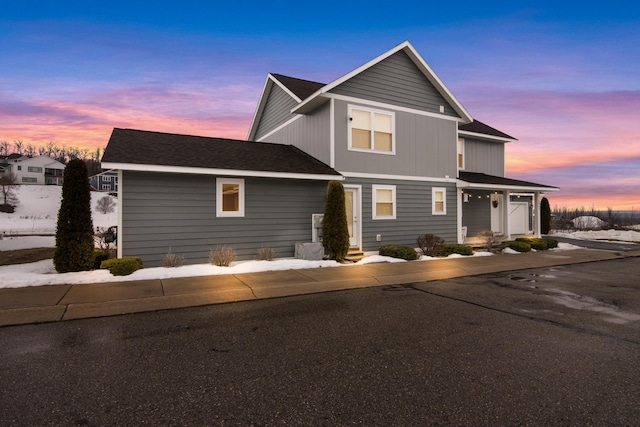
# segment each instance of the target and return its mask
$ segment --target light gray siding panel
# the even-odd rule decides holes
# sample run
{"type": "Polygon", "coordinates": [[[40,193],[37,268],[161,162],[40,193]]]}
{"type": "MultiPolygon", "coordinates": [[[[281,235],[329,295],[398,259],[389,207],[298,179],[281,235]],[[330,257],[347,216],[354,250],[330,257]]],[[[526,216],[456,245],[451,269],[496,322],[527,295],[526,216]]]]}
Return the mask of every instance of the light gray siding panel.
{"type": "Polygon", "coordinates": [[[457,140],[457,123],[454,121],[396,111],[395,116],[395,135],[396,150],[395,155],[350,151],[348,147],[348,105],[359,105],[355,103],[349,104],[343,101],[335,101],[335,143],[336,163],[335,167],[338,171],[431,177],[455,177],[457,173],[456,164],[457,140]]]}
{"type": "Polygon", "coordinates": [[[264,140],[266,142],[293,145],[326,164],[330,164],[330,104],[326,103],[312,113],[302,116],[284,128],[274,133],[264,140]]]}
{"type": "Polygon", "coordinates": [[[504,143],[499,143],[484,141],[468,138],[463,138],[465,142],[465,170],[472,172],[478,172],[496,176],[504,176],[505,164],[505,148],[504,143]]]}
{"type": "Polygon", "coordinates": [[[430,233],[438,235],[450,243],[457,243],[457,209],[456,196],[457,192],[455,183],[423,182],[396,180],[380,180],[348,178],[343,184],[361,185],[362,211],[360,216],[362,228],[362,251],[377,251],[382,244],[400,244],[416,247],[416,239],[418,235],[430,233]],[[390,220],[372,220],[372,185],[396,185],[396,219],[390,220]],[[446,187],[447,215],[432,215],[432,187],[446,187]],[[381,235],[382,240],[378,242],[375,237],[381,235]]]}
{"type": "Polygon", "coordinates": [[[257,128],[256,135],[256,139],[260,138],[289,119],[294,115],[290,112],[293,107],[297,105],[297,102],[282,89],[278,85],[273,84],[272,88],[268,95],[266,105],[257,128]]]}
{"type": "Polygon", "coordinates": [[[186,257],[186,263],[208,263],[208,253],[218,245],[228,245],[235,249],[239,259],[253,259],[261,245],[269,246],[275,250],[278,257],[293,257],[296,242],[311,241],[311,214],[323,212],[327,182],[315,181],[245,178],[245,218],[216,218],[215,176],[150,173],[124,171],[122,184],[123,198],[123,217],[121,228],[124,256],[141,256],[146,267],[161,266],[164,255],[170,251],[186,257]]]}
{"type": "Polygon", "coordinates": [[[440,114],[440,106],[445,106],[445,115],[460,117],[407,55],[401,51],[373,66],[331,90],[333,93],[381,102],[440,114]]]}
{"type": "Polygon", "coordinates": [[[470,237],[476,236],[480,232],[486,230],[491,230],[491,202],[489,198],[486,198],[484,193],[480,194],[473,194],[473,197],[470,197],[469,202],[462,202],[462,225],[467,227],[467,236],[470,237]],[[481,195],[481,199],[477,197],[481,195]]]}

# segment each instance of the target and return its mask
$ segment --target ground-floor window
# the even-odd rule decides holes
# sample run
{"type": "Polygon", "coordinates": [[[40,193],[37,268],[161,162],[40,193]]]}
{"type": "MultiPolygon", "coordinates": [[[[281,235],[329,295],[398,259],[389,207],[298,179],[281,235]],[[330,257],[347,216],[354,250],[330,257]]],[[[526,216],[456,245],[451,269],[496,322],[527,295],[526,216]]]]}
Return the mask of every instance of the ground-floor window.
{"type": "Polygon", "coordinates": [[[396,219],[396,187],[389,185],[372,185],[372,213],[373,211],[372,219],[396,219]]]}
{"type": "Polygon", "coordinates": [[[244,179],[217,178],[216,183],[216,208],[217,216],[222,217],[244,217],[244,179]]]}
{"type": "Polygon", "coordinates": [[[434,187],[432,190],[432,215],[446,215],[446,188],[434,187]]]}

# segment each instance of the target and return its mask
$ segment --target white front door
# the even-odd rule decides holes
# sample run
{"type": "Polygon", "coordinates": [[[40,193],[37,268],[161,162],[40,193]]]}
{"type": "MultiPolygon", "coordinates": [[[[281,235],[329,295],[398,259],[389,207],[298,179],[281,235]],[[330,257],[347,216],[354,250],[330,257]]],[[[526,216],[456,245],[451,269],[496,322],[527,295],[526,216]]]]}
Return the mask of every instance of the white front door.
{"type": "Polygon", "coordinates": [[[350,247],[359,247],[360,222],[359,213],[359,188],[349,188],[345,186],[345,197],[346,213],[349,232],[350,240],[350,247]]]}
{"type": "Polygon", "coordinates": [[[529,223],[528,210],[528,206],[529,206],[527,202],[511,202],[509,205],[509,214],[508,219],[509,225],[509,234],[512,235],[524,234],[528,234],[529,230],[528,221],[529,223]]]}

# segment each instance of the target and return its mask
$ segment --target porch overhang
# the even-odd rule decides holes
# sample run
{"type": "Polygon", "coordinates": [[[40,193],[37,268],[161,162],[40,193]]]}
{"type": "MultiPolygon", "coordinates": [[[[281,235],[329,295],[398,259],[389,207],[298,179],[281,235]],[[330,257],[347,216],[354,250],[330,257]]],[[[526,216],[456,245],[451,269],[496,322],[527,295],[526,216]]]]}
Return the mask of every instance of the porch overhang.
{"type": "Polygon", "coordinates": [[[461,189],[480,189],[490,191],[530,192],[552,192],[559,191],[559,188],[551,186],[513,179],[474,172],[460,171],[457,181],[457,187],[461,189]]]}

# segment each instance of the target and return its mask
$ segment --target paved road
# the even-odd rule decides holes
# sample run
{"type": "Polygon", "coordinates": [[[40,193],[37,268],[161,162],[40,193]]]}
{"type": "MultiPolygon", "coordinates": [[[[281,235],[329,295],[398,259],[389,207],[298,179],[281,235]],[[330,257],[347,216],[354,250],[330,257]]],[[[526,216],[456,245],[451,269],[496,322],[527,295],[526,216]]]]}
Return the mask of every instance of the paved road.
{"type": "Polygon", "coordinates": [[[640,417],[640,318],[640,266],[635,258],[472,277],[453,280],[339,292],[98,319],[0,328],[0,425],[346,425],[636,425],[640,417]]]}
{"type": "Polygon", "coordinates": [[[617,251],[634,251],[639,249],[640,245],[633,243],[609,241],[585,240],[567,238],[550,235],[549,237],[562,242],[568,243],[585,248],[602,250],[617,251]]]}

